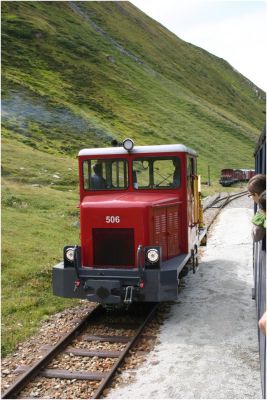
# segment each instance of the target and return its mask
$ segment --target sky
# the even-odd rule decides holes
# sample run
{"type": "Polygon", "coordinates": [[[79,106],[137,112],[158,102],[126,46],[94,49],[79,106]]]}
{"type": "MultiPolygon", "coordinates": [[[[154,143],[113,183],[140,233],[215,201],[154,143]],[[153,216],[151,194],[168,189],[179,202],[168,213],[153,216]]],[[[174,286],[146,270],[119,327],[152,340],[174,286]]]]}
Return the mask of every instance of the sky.
{"type": "Polygon", "coordinates": [[[265,91],[267,90],[267,0],[131,0],[129,1],[149,16],[159,22],[180,38],[204,49],[228,62],[238,71],[256,85],[265,91]]]}

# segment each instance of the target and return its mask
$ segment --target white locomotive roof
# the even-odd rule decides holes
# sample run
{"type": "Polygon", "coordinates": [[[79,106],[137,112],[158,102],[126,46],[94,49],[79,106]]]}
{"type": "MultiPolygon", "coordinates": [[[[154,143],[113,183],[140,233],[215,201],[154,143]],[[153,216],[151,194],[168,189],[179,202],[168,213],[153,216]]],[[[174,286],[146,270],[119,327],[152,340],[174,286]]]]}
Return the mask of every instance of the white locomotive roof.
{"type": "MultiPolygon", "coordinates": [[[[197,156],[197,153],[192,149],[184,145],[180,144],[171,144],[167,145],[162,145],[140,146],[135,146],[130,153],[133,154],[159,153],[180,152],[188,153],[197,156]]],[[[88,155],[88,156],[111,155],[125,155],[129,153],[122,146],[120,147],[97,148],[87,149],[83,149],[79,151],[79,156],[84,156],[88,155]]]]}

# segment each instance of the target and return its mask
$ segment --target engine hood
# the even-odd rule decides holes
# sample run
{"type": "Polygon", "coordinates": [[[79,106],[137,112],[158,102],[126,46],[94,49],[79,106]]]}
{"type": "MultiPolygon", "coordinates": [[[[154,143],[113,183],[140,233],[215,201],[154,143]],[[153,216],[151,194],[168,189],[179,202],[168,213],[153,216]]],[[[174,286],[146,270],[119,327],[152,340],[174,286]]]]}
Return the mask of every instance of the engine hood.
{"type": "Polygon", "coordinates": [[[177,203],[180,200],[172,194],[160,193],[121,193],[109,193],[111,194],[106,194],[94,196],[86,196],[81,203],[81,208],[122,208],[126,207],[137,208],[142,208],[151,206],[162,205],[168,205],[177,203]]]}

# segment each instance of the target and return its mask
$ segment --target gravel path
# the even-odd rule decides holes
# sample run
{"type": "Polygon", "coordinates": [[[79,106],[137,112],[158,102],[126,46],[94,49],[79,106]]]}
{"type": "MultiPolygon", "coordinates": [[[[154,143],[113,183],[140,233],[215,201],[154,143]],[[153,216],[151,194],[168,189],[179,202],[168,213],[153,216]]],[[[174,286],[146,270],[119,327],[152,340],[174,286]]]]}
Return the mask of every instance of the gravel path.
{"type": "Polygon", "coordinates": [[[178,301],[171,308],[169,317],[161,329],[159,336],[160,342],[149,355],[145,363],[135,371],[135,376],[126,371],[123,375],[126,384],[110,392],[107,398],[161,399],[165,398],[186,399],[202,398],[231,399],[257,399],[261,397],[255,302],[251,299],[252,277],[252,242],[250,232],[250,221],[252,214],[252,205],[250,199],[244,197],[233,202],[219,215],[209,235],[207,248],[203,252],[200,267],[196,275],[188,275],[178,301]]]}

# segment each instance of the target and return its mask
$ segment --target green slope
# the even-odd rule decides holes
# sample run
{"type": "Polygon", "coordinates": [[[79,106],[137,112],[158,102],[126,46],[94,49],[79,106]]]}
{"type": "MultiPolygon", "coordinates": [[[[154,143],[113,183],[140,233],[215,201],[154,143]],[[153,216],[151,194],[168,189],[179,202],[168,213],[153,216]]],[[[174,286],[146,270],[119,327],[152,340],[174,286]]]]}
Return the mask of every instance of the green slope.
{"type": "Polygon", "coordinates": [[[17,341],[31,334],[43,318],[72,302],[53,297],[51,293],[51,266],[61,259],[62,247],[66,244],[78,242],[76,202],[78,202],[77,173],[75,156],[80,148],[94,146],[107,146],[113,138],[120,140],[131,136],[138,145],[147,144],[182,143],[196,149],[199,154],[199,169],[205,181],[209,165],[213,183],[217,182],[220,169],[224,167],[248,168],[253,166],[253,149],[265,119],[265,93],[232,68],[228,63],[191,44],[182,41],[162,26],[148,17],[128,2],[66,2],[2,1],[2,17],[2,209],[3,254],[2,289],[3,355],[13,349],[17,341]]]}
{"type": "Polygon", "coordinates": [[[62,249],[68,243],[79,243],[79,231],[77,227],[78,213],[76,206],[78,202],[77,185],[73,183],[77,181],[76,160],[44,153],[21,143],[18,148],[18,143],[13,139],[2,137],[2,260],[1,268],[2,288],[2,355],[6,354],[13,349],[16,343],[33,333],[37,326],[52,313],[75,302],[57,298],[52,295],[51,284],[51,267],[62,259],[62,249]]]}

